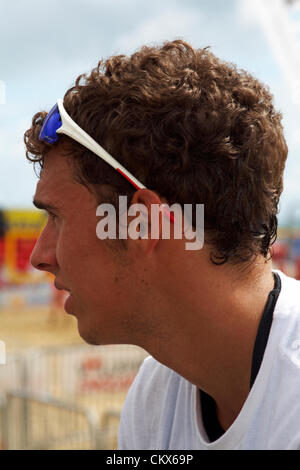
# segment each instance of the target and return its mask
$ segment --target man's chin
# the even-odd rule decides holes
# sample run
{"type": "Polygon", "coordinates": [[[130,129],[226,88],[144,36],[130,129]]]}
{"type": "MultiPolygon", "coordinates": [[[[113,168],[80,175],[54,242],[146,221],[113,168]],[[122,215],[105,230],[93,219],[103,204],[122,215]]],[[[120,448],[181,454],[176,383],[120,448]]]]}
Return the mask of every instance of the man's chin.
{"type": "Polygon", "coordinates": [[[79,321],[78,323],[78,331],[80,336],[83,340],[85,342],[90,345],[100,345],[109,344],[102,341],[95,333],[95,331],[86,330],[80,326],[79,321]]]}

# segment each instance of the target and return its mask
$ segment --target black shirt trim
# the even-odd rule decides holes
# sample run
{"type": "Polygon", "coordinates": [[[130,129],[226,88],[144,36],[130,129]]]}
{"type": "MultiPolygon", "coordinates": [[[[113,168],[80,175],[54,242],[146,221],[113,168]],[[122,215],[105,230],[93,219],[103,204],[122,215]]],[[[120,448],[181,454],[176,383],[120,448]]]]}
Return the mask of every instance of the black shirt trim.
{"type": "MultiPolygon", "coordinates": [[[[251,389],[259,371],[269,336],[273,318],[273,314],[278,297],[281,290],[281,279],[277,273],[273,273],[274,279],[274,287],[272,291],[270,291],[264,311],[261,319],[259,325],[253,351],[252,360],[250,384],[250,389],[251,389]]],[[[220,425],[217,417],[215,400],[210,396],[200,389],[200,397],[203,422],[208,437],[211,443],[219,438],[220,438],[225,431],[220,425]]]]}
{"type": "Polygon", "coordinates": [[[278,297],[281,290],[281,279],[277,273],[273,273],[275,282],[274,288],[269,294],[267,302],[258,328],[258,332],[256,338],[253,351],[251,372],[250,385],[250,390],[253,385],[260,368],[263,358],[270,332],[273,318],[273,314],[278,297]]]}

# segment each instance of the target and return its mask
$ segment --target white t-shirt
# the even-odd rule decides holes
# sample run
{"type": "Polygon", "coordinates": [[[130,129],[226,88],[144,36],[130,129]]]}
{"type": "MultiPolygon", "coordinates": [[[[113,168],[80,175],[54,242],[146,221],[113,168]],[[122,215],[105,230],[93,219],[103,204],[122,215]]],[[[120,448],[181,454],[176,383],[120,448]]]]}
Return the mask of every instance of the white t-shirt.
{"type": "Polygon", "coordinates": [[[300,449],[300,283],[279,271],[275,271],[280,275],[282,287],[275,308],[269,337],[259,372],[248,396],[237,418],[227,431],[217,441],[209,442],[203,425],[199,389],[172,370],[161,364],[151,357],[146,358],[128,393],[121,415],[119,434],[119,450],[203,450],[207,449],[216,450],[266,450],[275,449],[279,450],[300,449]]]}

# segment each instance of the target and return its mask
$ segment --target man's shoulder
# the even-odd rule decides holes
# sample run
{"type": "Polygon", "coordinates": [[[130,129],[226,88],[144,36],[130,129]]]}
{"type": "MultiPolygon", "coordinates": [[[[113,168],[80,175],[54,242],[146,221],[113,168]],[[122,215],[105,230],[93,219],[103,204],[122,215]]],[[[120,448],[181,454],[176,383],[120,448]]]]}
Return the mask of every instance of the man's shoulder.
{"type": "MultiPolygon", "coordinates": [[[[300,368],[300,281],[286,275],[279,271],[275,271],[280,275],[281,283],[281,290],[274,312],[274,330],[272,335],[274,336],[273,344],[278,349],[280,356],[290,363],[294,367],[300,368]]],[[[299,379],[298,375],[294,375],[294,379],[299,379]]]]}
{"type": "Polygon", "coordinates": [[[278,271],[273,271],[278,274],[280,278],[281,284],[281,288],[279,296],[275,307],[274,314],[274,319],[280,318],[284,318],[295,322],[300,321],[300,281],[293,278],[287,275],[282,272],[277,270],[278,271]]]}
{"type": "Polygon", "coordinates": [[[123,409],[131,412],[137,411],[147,413],[152,409],[151,413],[158,413],[163,412],[166,414],[168,409],[172,408],[180,396],[192,393],[193,385],[181,376],[171,369],[165,366],[149,355],[143,362],[138,373],[129,390],[125,401],[125,405],[123,409]]]}
{"type": "Polygon", "coordinates": [[[299,299],[298,295],[300,294],[300,280],[297,280],[289,275],[279,270],[273,270],[273,273],[277,273],[277,275],[279,275],[281,282],[281,289],[280,296],[284,295],[285,299],[285,300],[289,300],[288,304],[293,304],[297,305],[300,310],[300,306],[299,303],[295,301],[299,299]]]}
{"type": "Polygon", "coordinates": [[[186,380],[171,369],[156,361],[153,357],[149,356],[144,360],[136,377],[128,392],[122,411],[121,416],[119,432],[119,449],[128,449],[165,448],[168,437],[167,431],[172,425],[177,401],[183,396],[191,395],[193,386],[186,380]]]}

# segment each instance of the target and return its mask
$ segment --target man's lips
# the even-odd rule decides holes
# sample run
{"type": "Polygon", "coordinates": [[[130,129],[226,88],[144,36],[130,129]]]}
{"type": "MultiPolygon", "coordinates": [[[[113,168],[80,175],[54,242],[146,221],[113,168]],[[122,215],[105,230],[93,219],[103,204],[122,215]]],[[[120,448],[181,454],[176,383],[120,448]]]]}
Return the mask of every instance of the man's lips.
{"type": "Polygon", "coordinates": [[[54,285],[56,289],[60,291],[64,291],[68,293],[69,295],[66,297],[64,305],[64,310],[68,313],[72,314],[72,311],[70,305],[69,305],[72,298],[72,294],[71,291],[62,284],[55,279],[54,281],[54,285]]]}

